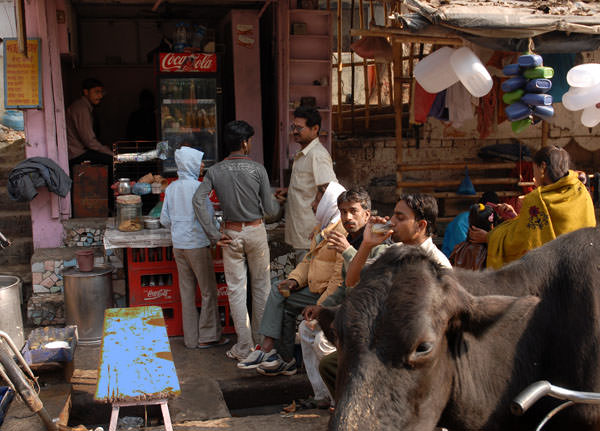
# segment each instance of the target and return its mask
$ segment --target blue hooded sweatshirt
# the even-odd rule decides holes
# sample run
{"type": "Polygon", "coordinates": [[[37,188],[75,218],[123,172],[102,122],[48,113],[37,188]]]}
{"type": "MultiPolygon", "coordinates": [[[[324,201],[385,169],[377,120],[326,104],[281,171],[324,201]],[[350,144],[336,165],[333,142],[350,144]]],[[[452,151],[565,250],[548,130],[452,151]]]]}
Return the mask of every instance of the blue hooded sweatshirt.
{"type": "MultiPolygon", "coordinates": [[[[167,187],[160,219],[161,224],[171,230],[173,247],[180,249],[192,249],[210,246],[210,242],[196,217],[192,203],[193,196],[200,184],[198,180],[200,173],[202,160],[204,153],[189,147],[183,147],[176,150],[174,156],[178,171],[178,180],[172,183],[167,187]]],[[[210,215],[215,214],[212,204],[207,197],[206,202],[210,215]]]]}

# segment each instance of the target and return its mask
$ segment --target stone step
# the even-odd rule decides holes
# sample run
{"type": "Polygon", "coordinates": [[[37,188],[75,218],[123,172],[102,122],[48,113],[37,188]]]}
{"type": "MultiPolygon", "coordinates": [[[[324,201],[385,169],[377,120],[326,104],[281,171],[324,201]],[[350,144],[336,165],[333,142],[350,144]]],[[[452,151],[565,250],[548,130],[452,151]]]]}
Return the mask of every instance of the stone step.
{"type": "Polygon", "coordinates": [[[32,229],[31,214],[29,210],[0,210],[0,230],[4,235],[6,237],[11,240],[21,237],[31,237],[32,233],[32,229]]]}
{"type": "Polygon", "coordinates": [[[10,198],[6,187],[0,187],[0,202],[3,202],[6,210],[22,211],[29,210],[30,206],[29,207],[29,202],[21,202],[15,201],[10,198]]]}
{"type": "Polygon", "coordinates": [[[33,242],[32,238],[11,238],[12,244],[10,247],[0,250],[0,268],[2,268],[13,265],[24,264],[28,264],[33,253],[33,242]]]}
{"type": "Polygon", "coordinates": [[[7,144],[5,143],[0,143],[0,152],[2,155],[2,162],[15,165],[22,161],[26,159],[25,148],[25,140],[17,140],[12,143],[7,144]]]}
{"type": "Polygon", "coordinates": [[[0,273],[3,275],[12,275],[20,277],[24,285],[25,284],[31,284],[32,279],[31,270],[31,266],[28,262],[23,264],[7,265],[0,267],[0,273]]]}

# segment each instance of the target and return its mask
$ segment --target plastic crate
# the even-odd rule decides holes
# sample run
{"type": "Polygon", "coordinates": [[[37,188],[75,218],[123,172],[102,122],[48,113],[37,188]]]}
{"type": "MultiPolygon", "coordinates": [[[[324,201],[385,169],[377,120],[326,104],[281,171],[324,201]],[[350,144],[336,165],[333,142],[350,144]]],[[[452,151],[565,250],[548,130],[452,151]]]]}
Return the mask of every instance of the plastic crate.
{"type": "Polygon", "coordinates": [[[167,303],[180,302],[180,297],[178,283],[178,274],[177,270],[162,268],[158,267],[153,270],[129,270],[128,274],[129,290],[129,306],[150,305],[157,305],[167,303]]]}
{"type": "Polygon", "coordinates": [[[179,336],[183,335],[183,333],[181,303],[177,302],[178,303],[164,304],[153,304],[162,307],[163,315],[165,322],[168,336],[179,336]]]}
{"type": "Polygon", "coordinates": [[[53,327],[44,327],[36,328],[30,333],[24,346],[22,352],[24,358],[28,364],[33,364],[49,362],[67,362],[72,361],[78,338],[77,330],[77,326],[71,325],[63,328],[53,327]],[[69,347],[51,348],[43,347],[52,341],[66,341],[69,347]]]}
{"type": "MultiPolygon", "coordinates": [[[[222,332],[225,334],[235,334],[235,329],[232,317],[231,316],[229,303],[228,301],[224,301],[218,300],[218,306],[222,328],[222,332]]],[[[197,308],[200,314],[201,308],[201,301],[198,299],[196,303],[197,308]]]]}
{"type": "Polygon", "coordinates": [[[127,248],[127,262],[129,270],[142,269],[146,269],[155,270],[161,268],[176,269],[176,264],[173,252],[172,247],[156,247],[152,248],[127,248]]]}

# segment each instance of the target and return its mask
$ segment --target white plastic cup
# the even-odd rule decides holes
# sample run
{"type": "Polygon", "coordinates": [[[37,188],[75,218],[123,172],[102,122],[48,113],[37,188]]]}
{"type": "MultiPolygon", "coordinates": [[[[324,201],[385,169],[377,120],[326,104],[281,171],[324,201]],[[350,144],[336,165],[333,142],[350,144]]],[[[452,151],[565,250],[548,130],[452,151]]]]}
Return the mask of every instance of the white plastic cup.
{"type": "Polygon", "coordinates": [[[593,105],[583,109],[581,117],[581,121],[583,125],[590,128],[596,126],[600,121],[600,109],[595,107],[597,106],[593,105]]]}
{"type": "Polygon", "coordinates": [[[475,97],[482,97],[489,93],[493,86],[493,81],[491,76],[479,59],[469,47],[461,47],[454,52],[450,58],[450,63],[454,72],[468,91],[475,97]]]}
{"type": "Polygon", "coordinates": [[[426,91],[433,94],[438,93],[458,82],[459,79],[454,72],[450,65],[450,58],[455,50],[448,47],[442,47],[421,60],[414,66],[414,76],[417,81],[423,88],[426,91]]]}
{"type": "Polygon", "coordinates": [[[562,102],[565,109],[572,111],[577,111],[596,104],[596,103],[600,102],[600,84],[590,87],[572,87],[563,95],[562,102]]]}
{"type": "Polygon", "coordinates": [[[592,63],[578,65],[570,69],[566,77],[568,84],[572,87],[591,87],[600,84],[600,64],[592,63]]]}

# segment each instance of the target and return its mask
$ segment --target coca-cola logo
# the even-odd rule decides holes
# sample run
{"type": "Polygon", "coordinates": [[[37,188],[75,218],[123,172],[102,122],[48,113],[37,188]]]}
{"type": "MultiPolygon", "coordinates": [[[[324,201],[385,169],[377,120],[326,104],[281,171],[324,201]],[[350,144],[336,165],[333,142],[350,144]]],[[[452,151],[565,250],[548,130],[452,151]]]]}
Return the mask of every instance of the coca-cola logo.
{"type": "Polygon", "coordinates": [[[162,288],[164,289],[148,290],[145,293],[144,300],[147,301],[155,300],[160,298],[171,299],[171,297],[170,290],[168,289],[162,288]]]}
{"type": "Polygon", "coordinates": [[[193,53],[189,54],[183,53],[160,53],[160,72],[216,72],[216,54],[193,53]]]}

